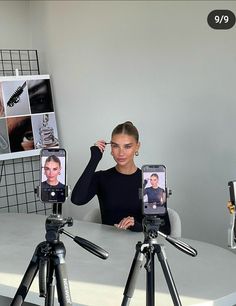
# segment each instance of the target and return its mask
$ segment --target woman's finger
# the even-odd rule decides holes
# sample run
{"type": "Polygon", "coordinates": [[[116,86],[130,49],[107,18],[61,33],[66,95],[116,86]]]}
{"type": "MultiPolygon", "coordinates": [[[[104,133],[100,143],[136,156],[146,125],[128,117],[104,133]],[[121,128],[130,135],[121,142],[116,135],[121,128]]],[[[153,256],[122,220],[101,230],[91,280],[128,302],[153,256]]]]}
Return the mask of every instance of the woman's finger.
{"type": "Polygon", "coordinates": [[[119,224],[116,224],[115,226],[122,229],[126,229],[129,228],[129,227],[134,225],[134,218],[132,217],[127,217],[123,219],[122,219],[119,224]]]}

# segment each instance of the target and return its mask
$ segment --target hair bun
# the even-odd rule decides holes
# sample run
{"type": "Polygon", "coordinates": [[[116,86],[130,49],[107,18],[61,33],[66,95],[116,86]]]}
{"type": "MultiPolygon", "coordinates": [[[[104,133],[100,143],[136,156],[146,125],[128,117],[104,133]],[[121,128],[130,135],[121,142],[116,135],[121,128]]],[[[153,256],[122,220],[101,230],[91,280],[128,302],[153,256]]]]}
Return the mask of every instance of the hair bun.
{"type": "Polygon", "coordinates": [[[132,125],[133,127],[133,123],[131,121],[127,121],[123,123],[127,125],[132,125]]]}

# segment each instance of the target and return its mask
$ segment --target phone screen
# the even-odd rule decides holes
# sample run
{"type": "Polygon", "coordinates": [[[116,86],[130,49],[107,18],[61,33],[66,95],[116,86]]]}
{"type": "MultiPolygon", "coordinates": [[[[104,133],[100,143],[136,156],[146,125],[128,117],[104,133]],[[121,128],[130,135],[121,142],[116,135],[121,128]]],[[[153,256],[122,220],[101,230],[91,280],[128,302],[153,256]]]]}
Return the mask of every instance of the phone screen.
{"type": "Polygon", "coordinates": [[[142,180],[143,180],[142,184],[143,188],[142,187],[143,209],[143,214],[146,215],[160,215],[160,216],[165,214],[167,210],[166,179],[166,167],[163,165],[144,165],[142,168],[142,180]]]}
{"type": "Polygon", "coordinates": [[[40,200],[43,202],[61,203],[65,202],[66,198],[66,151],[63,149],[42,149],[40,156],[41,169],[40,182],[40,200]]]}

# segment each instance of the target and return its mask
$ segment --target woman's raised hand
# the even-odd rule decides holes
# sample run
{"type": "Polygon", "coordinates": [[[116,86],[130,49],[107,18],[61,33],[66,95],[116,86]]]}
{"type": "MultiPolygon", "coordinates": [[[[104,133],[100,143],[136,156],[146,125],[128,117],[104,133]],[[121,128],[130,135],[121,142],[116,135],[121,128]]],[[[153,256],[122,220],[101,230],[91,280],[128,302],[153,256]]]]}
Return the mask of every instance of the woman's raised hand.
{"type": "Polygon", "coordinates": [[[97,140],[95,144],[94,142],[94,146],[97,146],[103,154],[104,150],[105,151],[106,144],[107,144],[105,140],[98,140],[98,142],[97,140]]]}

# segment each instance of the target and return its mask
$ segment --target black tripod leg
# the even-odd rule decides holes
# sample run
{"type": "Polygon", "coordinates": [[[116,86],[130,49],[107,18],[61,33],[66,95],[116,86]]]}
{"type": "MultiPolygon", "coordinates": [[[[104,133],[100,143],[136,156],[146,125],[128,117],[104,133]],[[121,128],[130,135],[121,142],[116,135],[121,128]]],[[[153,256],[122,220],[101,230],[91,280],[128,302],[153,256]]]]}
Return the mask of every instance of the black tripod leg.
{"type": "Polygon", "coordinates": [[[53,259],[55,272],[56,282],[57,289],[58,299],[60,306],[72,306],[69,284],[66,268],[65,259],[65,253],[66,253],[64,245],[61,241],[60,243],[55,246],[53,259]]]}
{"type": "Polygon", "coordinates": [[[142,267],[143,260],[144,256],[141,252],[140,250],[142,245],[141,242],[137,242],[139,243],[136,246],[136,251],[132,264],[127,281],[123,295],[124,296],[122,302],[121,306],[125,306],[129,305],[130,301],[131,297],[132,298],[135,288],[135,286],[138,275],[139,272],[142,267]]]}
{"type": "Polygon", "coordinates": [[[25,273],[18,289],[10,305],[11,306],[18,306],[22,305],[36,274],[37,274],[39,263],[39,258],[37,254],[38,252],[38,247],[37,247],[35,252],[25,273]]]}
{"type": "Polygon", "coordinates": [[[146,253],[146,257],[147,259],[145,267],[147,272],[146,273],[146,306],[154,306],[155,304],[155,273],[154,256],[154,252],[152,251],[146,253]]]}
{"type": "Polygon", "coordinates": [[[54,277],[54,264],[51,258],[52,257],[50,257],[47,263],[47,270],[46,287],[45,304],[45,306],[53,306],[54,304],[54,294],[55,290],[54,277]]]}
{"type": "Polygon", "coordinates": [[[174,306],[180,306],[182,305],[176,288],[167,260],[163,247],[164,246],[158,245],[155,246],[157,255],[162,267],[163,272],[165,276],[166,281],[171,295],[174,306]]]}

